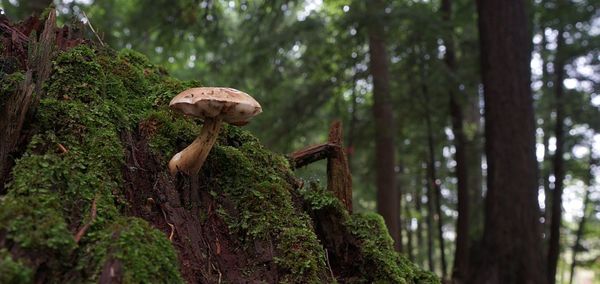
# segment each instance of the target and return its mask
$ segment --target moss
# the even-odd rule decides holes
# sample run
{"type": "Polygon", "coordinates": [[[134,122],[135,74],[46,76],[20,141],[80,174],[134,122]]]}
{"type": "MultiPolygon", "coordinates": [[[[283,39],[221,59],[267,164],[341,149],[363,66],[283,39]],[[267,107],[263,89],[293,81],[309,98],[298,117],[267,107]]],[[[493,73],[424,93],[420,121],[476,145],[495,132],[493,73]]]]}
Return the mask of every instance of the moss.
{"type": "Polygon", "coordinates": [[[388,283],[407,283],[406,279],[410,279],[414,277],[412,274],[414,268],[395,252],[393,246],[393,241],[386,229],[383,219],[380,215],[373,213],[364,213],[362,214],[353,214],[346,224],[353,236],[359,239],[361,243],[360,249],[365,259],[365,264],[360,266],[363,269],[370,269],[370,271],[362,271],[366,275],[371,275],[375,282],[388,283]]]}
{"type": "MultiPolygon", "coordinates": [[[[123,180],[124,148],[119,136],[122,130],[135,126],[146,111],[153,107],[146,90],[144,73],[124,59],[132,56],[115,57],[106,51],[95,51],[85,46],[79,46],[57,56],[54,61],[52,77],[46,82],[47,94],[41,99],[35,122],[35,134],[31,140],[24,155],[18,160],[12,171],[13,180],[8,186],[8,193],[0,202],[0,229],[9,241],[32,256],[37,255],[46,258],[46,265],[54,271],[68,271],[78,267],[79,275],[51,275],[56,280],[66,277],[71,281],[79,282],[98,279],[108,251],[115,250],[114,257],[123,263],[125,269],[123,279],[127,282],[153,282],[157,279],[163,279],[167,282],[181,282],[174,250],[164,235],[139,218],[123,218],[123,211],[128,205],[121,196],[123,180]],[[73,236],[82,225],[88,223],[92,225],[78,244],[73,236]],[[92,203],[96,204],[96,217],[92,220],[90,216],[92,203]],[[86,257],[91,249],[95,250],[94,257],[86,257]],[[68,150],[65,154],[60,150],[59,145],[68,150]],[[116,234],[120,236],[115,241],[110,238],[116,234]]],[[[3,262],[0,269],[9,269],[3,262]]]]}
{"type": "Polygon", "coordinates": [[[32,270],[19,261],[13,259],[9,252],[5,249],[0,249],[0,283],[14,284],[23,283],[32,283],[33,277],[32,270]]]}
{"type": "Polygon", "coordinates": [[[120,218],[106,227],[93,229],[88,233],[89,237],[87,241],[83,242],[82,246],[79,264],[77,268],[82,271],[89,271],[89,280],[98,281],[98,278],[107,262],[118,261],[121,266],[121,278],[123,283],[182,283],[183,281],[178,270],[176,255],[170,243],[161,232],[155,230],[146,222],[138,218],[127,217],[129,218],[120,218]]]}
{"type": "MultiPolygon", "coordinates": [[[[20,72],[15,72],[11,74],[4,74],[4,70],[3,70],[5,66],[2,66],[2,69],[0,69],[0,109],[4,109],[5,103],[9,96],[14,93],[20,83],[25,80],[24,74],[20,72]]],[[[0,64],[4,64],[6,63],[0,60],[0,64]]],[[[11,69],[11,67],[7,67],[7,69],[11,69]]],[[[10,64],[9,62],[5,64],[10,64]]]]}
{"type": "Polygon", "coordinates": [[[354,266],[359,270],[357,274],[362,277],[358,282],[381,283],[439,283],[439,279],[431,273],[423,271],[410,262],[406,257],[395,252],[392,239],[388,232],[383,219],[378,213],[362,213],[348,214],[340,202],[333,194],[314,183],[309,186],[301,190],[300,194],[312,212],[329,212],[337,216],[342,224],[340,234],[346,234],[357,240],[360,257],[355,258],[354,266]]]}
{"type": "Polygon", "coordinates": [[[97,100],[100,98],[104,76],[101,65],[97,61],[95,52],[90,48],[84,45],[80,45],[66,52],[60,54],[54,61],[54,69],[51,77],[47,95],[55,98],[74,99],[78,99],[84,102],[89,102],[97,100]]]}

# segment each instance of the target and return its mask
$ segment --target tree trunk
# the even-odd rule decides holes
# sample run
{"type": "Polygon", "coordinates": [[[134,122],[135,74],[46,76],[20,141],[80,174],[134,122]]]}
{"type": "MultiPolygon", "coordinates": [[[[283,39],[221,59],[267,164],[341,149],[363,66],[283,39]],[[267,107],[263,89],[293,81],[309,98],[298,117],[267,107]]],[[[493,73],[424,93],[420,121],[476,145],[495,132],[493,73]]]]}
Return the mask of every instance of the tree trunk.
{"type": "Polygon", "coordinates": [[[446,273],[445,246],[443,238],[443,224],[441,208],[441,192],[440,183],[437,177],[435,154],[435,141],[432,127],[431,116],[431,112],[429,108],[429,93],[425,78],[427,77],[423,62],[420,63],[420,78],[421,90],[423,97],[425,124],[426,122],[428,154],[427,160],[428,178],[429,190],[431,199],[434,203],[432,205],[428,199],[428,202],[430,213],[437,222],[438,240],[440,248],[440,256],[442,279],[446,278],[446,273]],[[435,213],[434,210],[432,206],[435,206],[435,213]]]}
{"type": "Polygon", "coordinates": [[[433,193],[431,196],[435,204],[435,210],[434,217],[437,221],[438,237],[438,241],[440,249],[440,259],[441,265],[442,279],[446,279],[446,269],[445,250],[445,246],[443,238],[443,224],[441,208],[441,193],[440,182],[437,178],[436,168],[435,163],[434,141],[431,124],[431,120],[429,116],[427,116],[426,119],[428,135],[428,146],[429,150],[428,152],[429,158],[428,162],[429,176],[429,188],[433,193]]]}
{"type": "MultiPolygon", "coordinates": [[[[465,137],[463,129],[463,111],[460,99],[457,92],[456,84],[450,79],[449,98],[450,110],[453,132],[454,133],[455,157],[456,164],[455,173],[457,180],[458,214],[456,229],[456,245],[452,277],[455,283],[462,283],[468,275],[469,251],[469,207],[468,168],[465,152],[465,137]]],[[[456,70],[456,63],[454,51],[453,31],[451,19],[452,13],[452,0],[442,0],[441,9],[443,19],[447,26],[446,35],[444,39],[446,51],[444,60],[450,74],[449,79],[454,77],[456,70]]]]}
{"type": "Polygon", "coordinates": [[[545,283],[539,219],[539,208],[537,198],[537,169],[535,153],[535,132],[533,102],[530,86],[530,77],[531,40],[525,2],[516,0],[479,0],[477,4],[481,54],[481,69],[484,89],[486,154],[488,167],[487,194],[486,198],[484,234],[480,250],[480,259],[470,279],[470,283],[545,283]]]}
{"type": "MultiPolygon", "coordinates": [[[[541,179],[540,184],[543,186],[545,199],[544,202],[544,209],[541,216],[544,218],[543,227],[543,234],[547,240],[549,236],[549,227],[551,215],[551,192],[549,179],[551,170],[546,165],[549,161],[549,144],[551,121],[550,109],[541,109],[546,114],[542,117],[544,121],[543,128],[544,135],[543,138],[544,158],[540,166],[540,173],[541,179]]],[[[546,50],[547,38],[544,32],[545,28],[541,26],[542,37],[540,54],[542,61],[542,95],[545,99],[545,101],[552,101],[548,87],[549,75],[546,50]]],[[[544,250],[547,250],[547,242],[544,242],[544,250]]],[[[541,6],[545,7],[545,1],[542,1],[541,6]]],[[[544,107],[543,105],[540,109],[544,107]]]]}
{"type": "Polygon", "coordinates": [[[376,151],[375,155],[377,198],[377,210],[383,217],[390,233],[394,240],[396,249],[401,251],[401,241],[399,237],[399,193],[396,187],[394,136],[395,131],[389,83],[388,61],[384,37],[384,24],[380,15],[383,14],[384,4],[382,0],[378,0],[368,4],[368,10],[370,19],[368,28],[369,39],[370,70],[373,80],[373,112],[375,127],[375,145],[376,151]]]}
{"type": "MultiPolygon", "coordinates": [[[[408,204],[409,206],[408,200],[404,199],[402,199],[406,201],[404,205],[401,206],[404,210],[404,220],[405,228],[407,244],[406,249],[405,251],[409,258],[410,262],[415,262],[414,247],[413,243],[414,241],[413,239],[414,233],[411,226],[413,217],[410,210],[408,204]]],[[[415,198],[414,194],[412,198],[415,198]]]]}
{"type": "MultiPolygon", "coordinates": [[[[426,220],[427,224],[427,245],[428,269],[433,272],[435,271],[434,258],[433,259],[434,250],[433,237],[434,231],[433,227],[434,219],[434,210],[433,201],[434,197],[433,190],[430,184],[429,178],[427,178],[428,182],[427,183],[427,216],[426,220]]],[[[427,168],[428,172],[430,171],[428,163],[427,168]]]]}
{"type": "Polygon", "coordinates": [[[575,271],[575,268],[577,264],[576,256],[579,251],[580,243],[583,236],[584,228],[586,220],[586,217],[590,201],[589,199],[594,177],[592,172],[592,168],[594,164],[593,158],[591,157],[592,153],[592,147],[590,147],[590,162],[588,172],[588,187],[587,187],[583,203],[583,213],[581,218],[579,224],[576,234],[576,239],[573,245],[572,250],[572,257],[570,269],[569,284],[572,284],[575,271]]]}
{"type": "Polygon", "coordinates": [[[415,208],[417,213],[417,226],[416,230],[417,244],[417,252],[416,262],[420,265],[424,267],[423,250],[425,248],[424,244],[423,229],[423,220],[422,216],[424,216],[422,209],[422,192],[423,182],[422,171],[420,167],[419,169],[417,179],[415,186],[415,196],[414,200],[415,204],[415,208]]]}
{"type": "MultiPolygon", "coordinates": [[[[482,154],[483,148],[481,134],[481,123],[480,100],[478,94],[472,94],[468,99],[467,107],[464,110],[464,125],[468,125],[470,130],[468,135],[463,131],[466,139],[464,147],[464,152],[467,160],[468,170],[468,183],[467,187],[470,193],[469,196],[469,246],[474,242],[480,239],[483,233],[483,222],[484,210],[482,160],[482,154]]],[[[470,248],[469,253],[472,255],[470,248]]]]}
{"type": "Polygon", "coordinates": [[[564,41],[562,26],[559,30],[557,39],[556,58],[554,65],[555,69],[555,80],[554,84],[555,90],[555,111],[556,117],[555,126],[556,150],[553,159],[553,168],[555,180],[552,192],[552,205],[551,209],[552,215],[550,221],[550,239],[548,248],[547,279],[548,283],[552,284],[556,282],[555,278],[558,260],[560,253],[560,231],[562,216],[562,204],[563,182],[565,174],[563,154],[564,156],[564,115],[563,102],[564,90],[563,86],[564,74],[564,59],[562,52],[564,41]]]}

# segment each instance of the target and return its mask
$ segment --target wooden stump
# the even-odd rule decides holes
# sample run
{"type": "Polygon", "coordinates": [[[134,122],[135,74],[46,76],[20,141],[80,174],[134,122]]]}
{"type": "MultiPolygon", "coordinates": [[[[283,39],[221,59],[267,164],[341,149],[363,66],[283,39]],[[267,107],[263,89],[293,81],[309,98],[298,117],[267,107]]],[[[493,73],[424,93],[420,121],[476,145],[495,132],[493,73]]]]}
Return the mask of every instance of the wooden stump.
{"type": "Polygon", "coordinates": [[[337,146],[334,149],[332,154],[329,158],[327,164],[327,169],[328,183],[327,187],[329,191],[333,192],[337,198],[341,201],[349,212],[352,213],[352,181],[347,158],[343,144],[342,124],[340,120],[334,121],[330,127],[328,142],[337,146]]]}
{"type": "Polygon", "coordinates": [[[288,155],[292,163],[292,168],[300,168],[312,163],[323,159],[327,159],[327,187],[342,203],[349,212],[352,213],[352,180],[345,149],[343,146],[343,137],[341,121],[337,120],[332,123],[329,131],[328,142],[309,146],[305,148],[296,151],[288,155]]]}

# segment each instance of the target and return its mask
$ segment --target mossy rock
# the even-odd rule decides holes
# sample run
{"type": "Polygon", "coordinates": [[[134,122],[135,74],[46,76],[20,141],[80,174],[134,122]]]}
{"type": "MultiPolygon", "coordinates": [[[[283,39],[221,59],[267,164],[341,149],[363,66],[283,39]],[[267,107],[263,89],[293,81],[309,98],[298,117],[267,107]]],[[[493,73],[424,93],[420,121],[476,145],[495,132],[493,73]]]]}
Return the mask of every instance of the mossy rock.
{"type": "MultiPolygon", "coordinates": [[[[112,281],[130,283],[227,282],[257,282],[316,283],[340,281],[349,282],[394,282],[399,283],[436,282],[435,277],[421,271],[394,251],[380,216],[373,214],[349,215],[330,194],[316,186],[302,189],[284,156],[269,151],[253,136],[240,128],[225,126],[199,175],[199,192],[189,190],[193,186],[188,178],[169,176],[166,165],[171,156],[189,144],[199,132],[201,123],[171,112],[168,108],[169,99],[189,86],[199,86],[199,81],[183,82],[172,78],[142,55],[130,50],[120,52],[81,45],[55,56],[51,78],[46,83],[37,111],[28,129],[32,134],[24,151],[13,167],[6,195],[0,197],[0,283],[57,282],[75,283],[112,281]],[[358,252],[357,263],[351,267],[330,266],[328,259],[339,257],[318,227],[322,224],[316,216],[325,209],[330,216],[338,216],[343,233],[350,237],[358,252]],[[351,275],[345,272],[351,269],[357,270],[351,275]]],[[[2,75],[18,83],[19,73],[2,75]]],[[[3,97],[11,91],[9,86],[2,90],[3,97]]]]}

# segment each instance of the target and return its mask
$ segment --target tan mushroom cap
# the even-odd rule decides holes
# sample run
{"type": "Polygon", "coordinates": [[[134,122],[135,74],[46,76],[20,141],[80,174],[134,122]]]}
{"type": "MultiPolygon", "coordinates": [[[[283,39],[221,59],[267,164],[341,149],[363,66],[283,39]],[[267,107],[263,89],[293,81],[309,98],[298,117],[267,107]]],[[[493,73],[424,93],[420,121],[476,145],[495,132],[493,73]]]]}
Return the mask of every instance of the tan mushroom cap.
{"type": "Polygon", "coordinates": [[[250,119],[263,111],[258,102],[248,94],[232,88],[218,87],[199,87],[189,89],[182,92],[172,99],[170,103],[171,108],[188,115],[204,119],[210,118],[213,119],[221,119],[228,123],[236,125],[242,125],[247,124],[250,119]]]}

